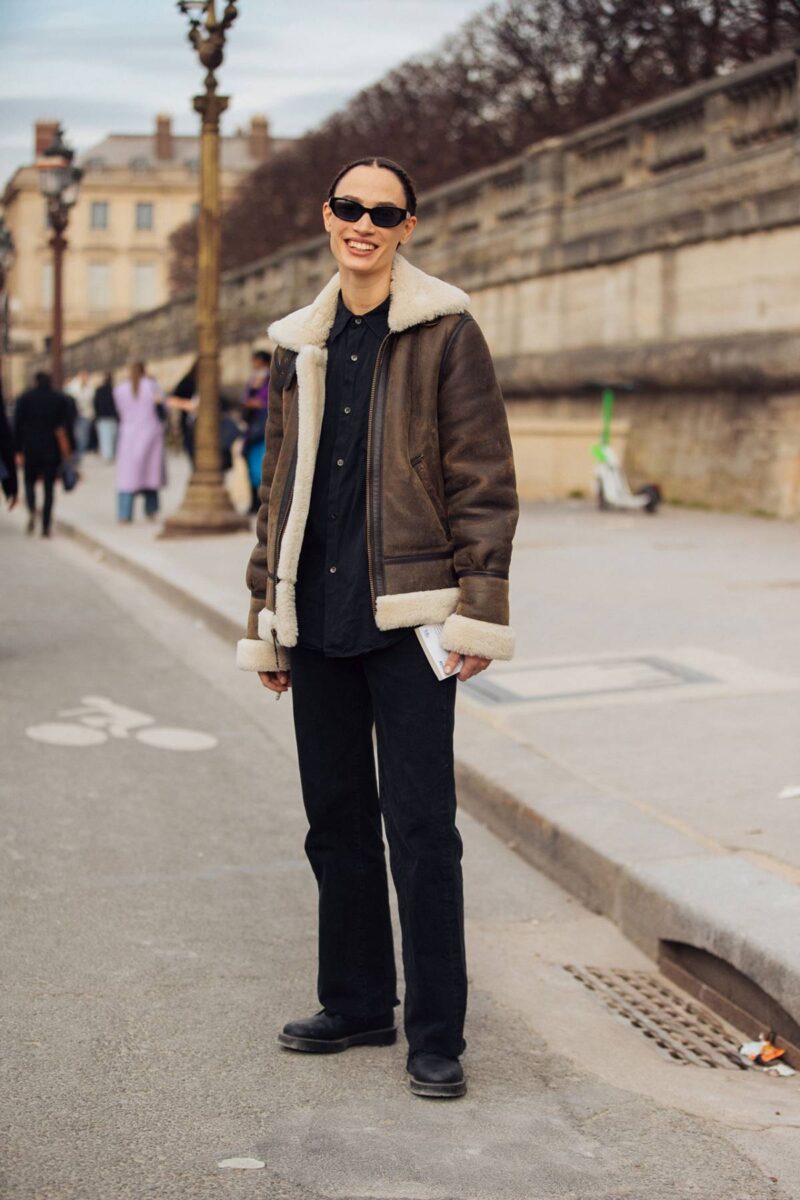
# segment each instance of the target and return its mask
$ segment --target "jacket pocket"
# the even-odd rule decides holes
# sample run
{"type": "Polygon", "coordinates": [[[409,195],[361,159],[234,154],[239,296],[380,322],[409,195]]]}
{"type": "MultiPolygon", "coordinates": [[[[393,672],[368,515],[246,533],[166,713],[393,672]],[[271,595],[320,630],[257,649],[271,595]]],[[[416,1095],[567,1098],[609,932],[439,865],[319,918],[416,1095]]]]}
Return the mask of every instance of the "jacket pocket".
{"type": "Polygon", "coordinates": [[[434,484],[427,464],[423,455],[417,455],[411,461],[411,465],[424,489],[442,528],[449,541],[452,537],[449,523],[443,500],[434,484]]]}

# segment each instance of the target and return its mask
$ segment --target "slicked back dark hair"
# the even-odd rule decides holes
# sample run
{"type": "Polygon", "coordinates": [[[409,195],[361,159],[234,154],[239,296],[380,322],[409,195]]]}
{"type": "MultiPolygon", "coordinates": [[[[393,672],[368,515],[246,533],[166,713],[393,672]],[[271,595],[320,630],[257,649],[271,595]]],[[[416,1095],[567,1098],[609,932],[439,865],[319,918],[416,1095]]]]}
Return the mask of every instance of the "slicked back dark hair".
{"type": "Polygon", "coordinates": [[[412,215],[416,213],[417,198],[414,184],[410,176],[402,166],[390,159],[378,156],[368,156],[349,162],[340,169],[334,178],[327,192],[326,199],[336,194],[336,188],[343,177],[352,169],[359,166],[373,166],[383,168],[392,172],[402,184],[405,196],[406,209],[412,215]]]}

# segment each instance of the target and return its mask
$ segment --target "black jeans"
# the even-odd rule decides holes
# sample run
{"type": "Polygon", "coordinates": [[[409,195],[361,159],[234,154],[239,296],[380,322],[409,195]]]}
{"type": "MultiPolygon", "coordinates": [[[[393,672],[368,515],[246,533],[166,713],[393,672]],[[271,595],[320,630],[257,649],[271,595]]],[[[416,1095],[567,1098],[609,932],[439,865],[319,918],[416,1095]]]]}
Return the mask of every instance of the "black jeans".
{"type": "Polygon", "coordinates": [[[50,528],[53,504],[54,484],[57,477],[59,464],[57,461],[40,461],[26,456],[24,467],[24,479],[26,503],[31,516],[35,515],[36,509],[36,483],[39,478],[43,480],[44,496],[42,515],[42,526],[43,532],[48,532],[50,528]]]}
{"type": "Polygon", "coordinates": [[[319,886],[319,1001],[327,1009],[353,1017],[375,1016],[397,1005],[395,965],[381,819],[383,814],[400,917],[405,980],[404,1021],[410,1052],[423,1050],[456,1058],[464,1049],[463,1030],[467,995],[461,862],[462,841],[455,823],[456,805],[453,763],[453,738],[456,679],[438,682],[413,632],[392,646],[352,658],[330,658],[318,651],[296,647],[291,652],[292,691],[303,798],[310,827],[304,846],[319,886]],[[380,790],[376,783],[372,728],[376,731],[380,790]]]}

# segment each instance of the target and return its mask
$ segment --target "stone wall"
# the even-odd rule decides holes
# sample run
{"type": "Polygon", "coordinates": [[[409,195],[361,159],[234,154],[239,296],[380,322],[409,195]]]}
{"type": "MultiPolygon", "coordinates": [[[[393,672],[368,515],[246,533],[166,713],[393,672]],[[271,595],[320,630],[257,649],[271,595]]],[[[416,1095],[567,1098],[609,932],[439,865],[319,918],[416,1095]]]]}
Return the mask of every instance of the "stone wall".
{"type": "MultiPolygon", "coordinates": [[[[627,463],[632,472],[657,479],[675,500],[800,516],[800,467],[797,426],[800,391],[800,92],[797,55],[791,50],[562,138],[540,143],[514,158],[434,190],[423,196],[409,256],[422,268],[467,288],[494,355],[508,400],[528,402],[528,414],[516,403],[509,408],[520,455],[522,493],[530,498],[576,491],[575,469],[542,471],[542,454],[530,454],[531,437],[549,438],[547,455],[590,441],[589,422],[599,423],[598,384],[609,380],[629,385],[627,463]],[[577,423],[574,438],[537,428],[563,413],[577,423]]],[[[268,321],[310,300],[332,273],[333,265],[324,235],[223,277],[223,382],[235,387],[243,380],[250,345],[264,344],[268,321]]],[[[193,356],[193,297],[187,296],[68,348],[68,367],[114,368],[140,355],[161,369],[164,382],[193,356]]],[[[591,488],[591,462],[586,454],[585,487],[591,488]]]]}

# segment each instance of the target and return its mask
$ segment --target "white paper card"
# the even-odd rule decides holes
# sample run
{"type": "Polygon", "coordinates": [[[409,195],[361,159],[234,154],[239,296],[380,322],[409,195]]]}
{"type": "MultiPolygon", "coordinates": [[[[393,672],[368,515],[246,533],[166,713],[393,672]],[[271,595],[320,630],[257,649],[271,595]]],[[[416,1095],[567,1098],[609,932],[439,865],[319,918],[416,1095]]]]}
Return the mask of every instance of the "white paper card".
{"type": "Polygon", "coordinates": [[[445,672],[444,667],[450,652],[444,649],[441,643],[443,624],[425,624],[414,629],[434,673],[440,681],[456,676],[460,670],[463,663],[463,658],[459,658],[456,668],[449,674],[445,672]]]}

